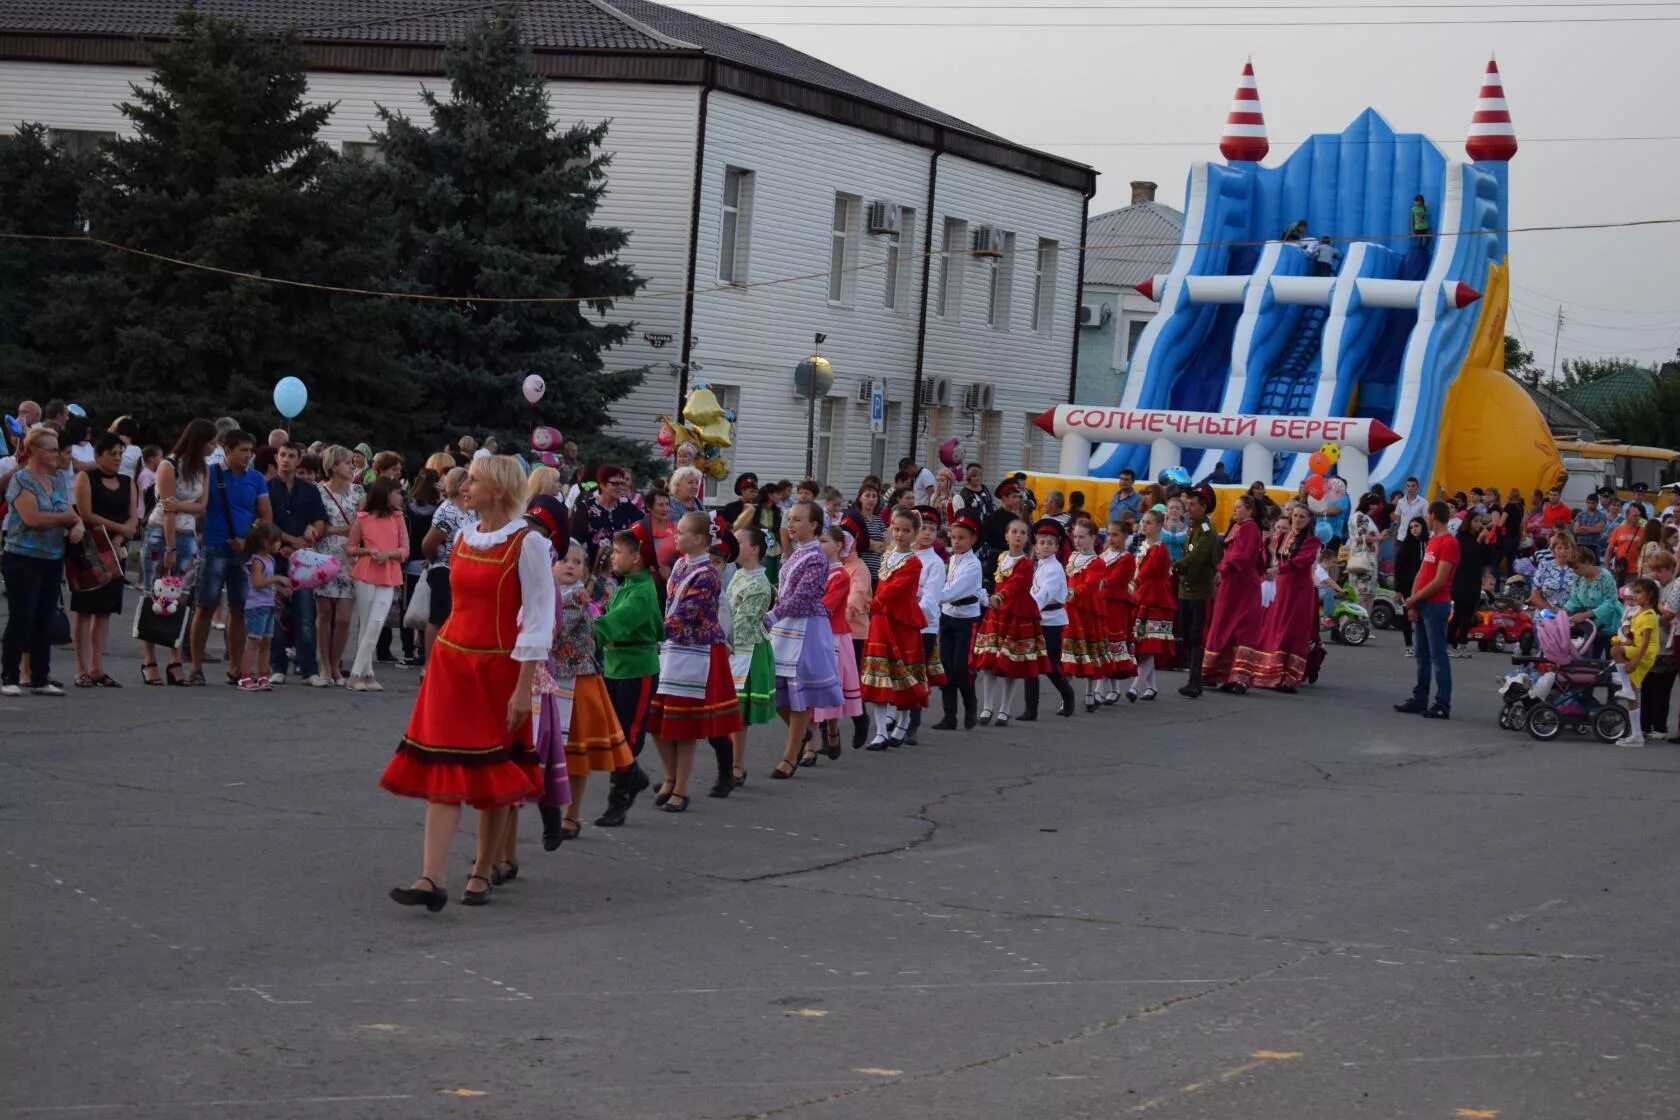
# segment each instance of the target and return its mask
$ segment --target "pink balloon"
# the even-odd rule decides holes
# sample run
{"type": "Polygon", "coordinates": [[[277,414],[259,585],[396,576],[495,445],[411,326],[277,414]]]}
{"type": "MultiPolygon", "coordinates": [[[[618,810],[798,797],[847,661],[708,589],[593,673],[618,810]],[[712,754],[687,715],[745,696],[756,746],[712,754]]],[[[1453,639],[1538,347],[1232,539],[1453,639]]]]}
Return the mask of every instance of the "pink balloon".
{"type": "Polygon", "coordinates": [[[542,377],[534,373],[526,376],[522,384],[522,392],[526,400],[530,403],[535,404],[544,396],[546,385],[542,377]]]}
{"type": "Polygon", "coordinates": [[[940,446],[938,454],[940,461],[945,467],[955,470],[960,468],[963,462],[961,441],[956,438],[950,438],[940,446]]]}

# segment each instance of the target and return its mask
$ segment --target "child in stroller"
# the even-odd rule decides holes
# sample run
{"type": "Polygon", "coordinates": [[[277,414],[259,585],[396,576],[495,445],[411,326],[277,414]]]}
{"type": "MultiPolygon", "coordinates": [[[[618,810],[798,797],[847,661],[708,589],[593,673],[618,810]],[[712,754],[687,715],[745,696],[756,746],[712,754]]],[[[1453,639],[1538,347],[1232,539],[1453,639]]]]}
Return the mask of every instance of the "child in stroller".
{"type": "Polygon", "coordinates": [[[1615,702],[1616,675],[1610,662],[1590,659],[1587,655],[1598,639],[1597,628],[1589,621],[1572,626],[1568,615],[1543,610],[1534,625],[1542,660],[1556,666],[1535,683],[1525,725],[1531,737],[1545,742],[1556,738],[1566,728],[1582,735],[1590,729],[1602,742],[1614,743],[1626,735],[1630,723],[1627,711],[1615,702]],[[1598,695],[1599,688],[1604,690],[1602,701],[1598,695]]]}

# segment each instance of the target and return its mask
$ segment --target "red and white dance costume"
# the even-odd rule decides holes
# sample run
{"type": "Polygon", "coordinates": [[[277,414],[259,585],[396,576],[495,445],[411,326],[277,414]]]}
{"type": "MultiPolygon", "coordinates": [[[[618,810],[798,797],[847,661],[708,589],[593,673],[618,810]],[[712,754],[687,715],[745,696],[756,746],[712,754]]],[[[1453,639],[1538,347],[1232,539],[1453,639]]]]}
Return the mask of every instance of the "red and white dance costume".
{"type": "MultiPolygon", "coordinates": [[[[829,617],[828,623],[833,639],[842,697],[840,705],[833,707],[816,707],[811,714],[814,722],[860,717],[863,713],[859,670],[852,651],[851,630],[846,610],[851,596],[852,576],[841,560],[829,565],[827,587],[823,596],[823,603],[829,617]]],[[[844,549],[851,550],[851,540],[849,536],[844,549]]]]}
{"type": "Polygon", "coordinates": [[[990,724],[996,718],[1000,725],[1007,723],[1015,686],[1019,680],[1032,679],[1047,671],[1048,664],[1039,609],[1031,593],[1036,562],[1030,555],[1006,554],[998,558],[991,607],[975,636],[971,664],[978,677],[981,710],[980,724],[990,724]]]}
{"type": "Polygon", "coordinates": [[[904,743],[907,737],[911,712],[927,706],[929,695],[921,636],[926,621],[919,596],[922,565],[917,553],[893,551],[883,557],[876,590],[870,605],[870,621],[861,680],[861,700],[874,705],[876,736],[867,749],[878,750],[904,743]]]}
{"type": "Polygon", "coordinates": [[[1086,703],[1088,708],[1095,704],[1097,684],[1109,672],[1109,646],[1104,625],[1102,582],[1106,566],[1098,554],[1074,552],[1068,558],[1065,567],[1068,590],[1067,608],[1068,622],[1063,634],[1061,664],[1063,678],[1084,680],[1086,684],[1086,703]]]}
{"type": "Polygon", "coordinates": [[[1107,637],[1109,653],[1108,666],[1105,676],[1104,703],[1116,703],[1120,697],[1119,681],[1133,679],[1137,672],[1133,639],[1134,605],[1131,598],[1130,586],[1135,567],[1135,556],[1125,546],[1127,542],[1110,539],[1107,548],[1098,556],[1104,566],[1101,586],[1104,631],[1107,637]]]}
{"type": "MultiPolygon", "coordinates": [[[[927,707],[931,705],[932,689],[943,689],[948,681],[939,646],[940,598],[944,585],[947,565],[935,547],[916,548],[916,555],[922,564],[918,592],[918,600],[926,620],[921,632],[924,665],[930,693],[927,707]]],[[[932,507],[922,507],[918,511],[923,519],[924,533],[928,524],[937,529],[938,513],[932,507]]],[[[909,737],[914,739],[921,723],[921,707],[910,712],[909,737]]]]}
{"type": "Polygon", "coordinates": [[[390,792],[431,802],[494,809],[516,805],[543,790],[529,717],[510,731],[508,724],[509,702],[519,682],[522,663],[547,660],[555,617],[555,585],[550,569],[548,542],[518,518],[495,532],[480,532],[476,524],[459,531],[451,558],[450,585],[453,607],[434,644],[407,729],[379,784],[390,792]]]}
{"type": "Polygon", "coordinates": [[[661,740],[678,743],[731,735],[742,728],[739,700],[717,611],[722,580],[707,554],[695,557],[683,555],[675,563],[670,577],[665,614],[665,641],[661,648],[659,681],[648,720],[648,733],[661,740]]]}
{"type": "Polygon", "coordinates": [[[1136,547],[1134,564],[1128,591],[1133,605],[1133,647],[1137,660],[1137,680],[1127,693],[1128,700],[1138,699],[1151,700],[1156,698],[1155,660],[1157,656],[1170,656],[1175,650],[1174,624],[1178,606],[1171,585],[1170,555],[1163,541],[1142,539],[1136,547]]]}

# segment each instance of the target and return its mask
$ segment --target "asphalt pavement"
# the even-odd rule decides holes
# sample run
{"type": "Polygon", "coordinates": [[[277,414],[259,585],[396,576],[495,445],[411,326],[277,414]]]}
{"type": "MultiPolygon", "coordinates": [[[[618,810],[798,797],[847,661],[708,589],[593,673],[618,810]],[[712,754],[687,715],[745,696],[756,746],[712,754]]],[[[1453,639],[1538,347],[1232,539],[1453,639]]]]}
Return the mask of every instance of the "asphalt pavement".
{"type": "MultiPolygon", "coordinates": [[[[376,788],[414,697],[414,672],[384,668],[385,692],[140,688],[134,644],[115,638],[110,670],[130,687],[0,702],[0,1117],[420,1118],[1003,1117],[1279,1120],[1674,1117],[1680,1110],[1680,997],[1674,854],[1680,847],[1680,753],[1667,745],[1634,752],[1575,738],[1544,745],[1495,727],[1497,655],[1456,662],[1455,720],[1441,724],[1393,713],[1413,670],[1390,633],[1361,650],[1332,649],[1323,682],[1297,696],[1178,698],[1173,673],[1159,702],[973,732],[922,732],[920,745],[882,755],[859,751],[774,783],[775,729],[753,731],[747,788],[669,816],[640,801],[623,829],[586,829],[554,855],[526,843],[520,877],[479,910],[452,903],[437,916],[394,906],[384,892],[417,874],[422,807],[376,788]]],[[[471,839],[457,841],[453,895],[465,884],[471,839]]],[[[600,779],[589,790],[591,818],[607,796],[600,779]]]]}

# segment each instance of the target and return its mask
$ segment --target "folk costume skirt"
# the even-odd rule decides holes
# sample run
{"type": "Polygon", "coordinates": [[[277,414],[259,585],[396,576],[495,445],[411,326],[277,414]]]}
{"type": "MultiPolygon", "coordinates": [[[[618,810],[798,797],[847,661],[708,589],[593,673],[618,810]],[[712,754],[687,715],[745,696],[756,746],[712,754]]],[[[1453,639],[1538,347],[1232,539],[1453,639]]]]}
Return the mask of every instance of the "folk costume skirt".
{"type": "Polygon", "coordinates": [[[765,724],[775,719],[776,677],[773,657],[769,643],[765,641],[757,644],[750,653],[735,653],[730,655],[731,668],[743,724],[747,726],[765,724]]]}
{"type": "Polygon", "coordinates": [[[741,712],[726,647],[721,641],[708,647],[688,646],[667,642],[661,650],[659,684],[648,717],[648,733],[658,739],[669,741],[697,740],[730,735],[742,728],[741,712]]]}

